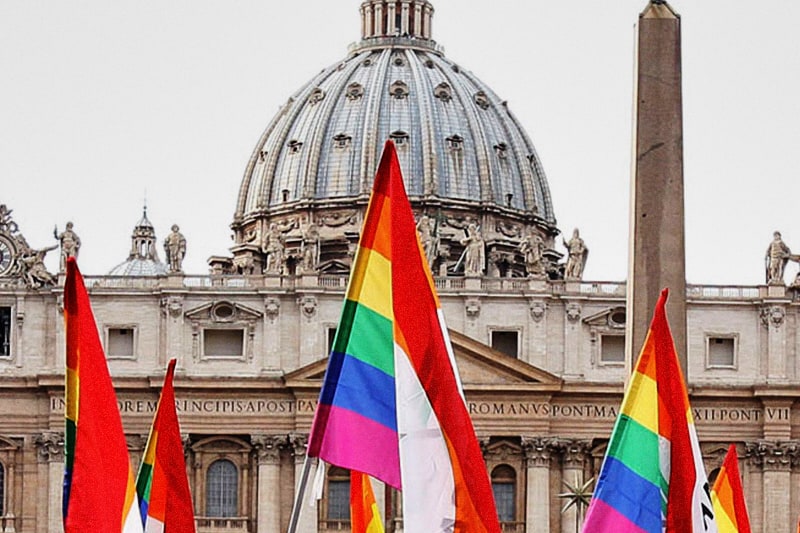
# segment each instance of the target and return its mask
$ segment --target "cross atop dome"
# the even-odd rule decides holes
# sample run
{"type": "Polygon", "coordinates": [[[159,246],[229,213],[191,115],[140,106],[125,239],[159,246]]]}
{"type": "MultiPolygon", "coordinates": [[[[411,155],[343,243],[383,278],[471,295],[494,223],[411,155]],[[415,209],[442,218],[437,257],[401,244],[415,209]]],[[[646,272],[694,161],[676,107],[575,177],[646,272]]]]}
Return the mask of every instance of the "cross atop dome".
{"type": "Polygon", "coordinates": [[[362,32],[362,40],[391,37],[405,37],[415,39],[431,40],[431,25],[434,8],[429,0],[367,0],[361,4],[362,32]]]}

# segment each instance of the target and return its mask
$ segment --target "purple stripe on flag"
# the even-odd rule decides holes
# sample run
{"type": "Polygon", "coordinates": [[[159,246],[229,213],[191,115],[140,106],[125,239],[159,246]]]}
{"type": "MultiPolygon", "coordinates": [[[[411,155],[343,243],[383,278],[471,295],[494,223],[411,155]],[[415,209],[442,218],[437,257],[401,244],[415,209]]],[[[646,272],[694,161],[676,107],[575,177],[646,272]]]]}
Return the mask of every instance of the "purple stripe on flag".
{"type": "Polygon", "coordinates": [[[396,488],[401,490],[398,433],[368,418],[343,408],[318,404],[317,418],[327,421],[319,451],[319,457],[325,461],[338,466],[366,473],[396,488]]]}
{"type": "Polygon", "coordinates": [[[601,500],[593,498],[584,522],[584,533],[601,532],[628,533],[661,533],[660,527],[657,532],[649,532],[637,526],[627,518],[615,509],[611,507],[601,500]]]}

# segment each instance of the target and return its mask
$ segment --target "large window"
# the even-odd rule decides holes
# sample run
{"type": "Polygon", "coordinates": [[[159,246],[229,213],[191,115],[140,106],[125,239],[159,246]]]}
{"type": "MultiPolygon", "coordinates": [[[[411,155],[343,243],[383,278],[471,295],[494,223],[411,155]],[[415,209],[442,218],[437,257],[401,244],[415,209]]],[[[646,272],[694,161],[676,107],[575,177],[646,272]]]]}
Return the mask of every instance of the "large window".
{"type": "Polygon", "coordinates": [[[349,471],[338,467],[331,467],[328,474],[327,520],[332,521],[345,522],[350,520],[350,482],[349,471]]]}
{"type": "Polygon", "coordinates": [[[206,480],[206,516],[213,517],[233,517],[238,516],[238,472],[234,463],[228,460],[221,459],[213,462],[208,468],[206,480]]]}
{"type": "Polygon", "coordinates": [[[491,331],[491,347],[495,350],[514,358],[518,358],[519,333],[518,331],[498,330],[491,331]]]}
{"type": "Polygon", "coordinates": [[[496,504],[498,515],[500,522],[516,522],[516,472],[510,465],[499,465],[492,470],[491,478],[492,488],[496,504]]]}
{"type": "Polygon", "coordinates": [[[108,327],[106,331],[106,354],[108,358],[133,358],[135,355],[135,347],[136,329],[133,327],[108,327]]]}
{"type": "Polygon", "coordinates": [[[7,357],[11,355],[11,307],[0,306],[0,357],[7,357]]]}
{"type": "Polygon", "coordinates": [[[205,329],[203,338],[204,352],[205,357],[242,357],[244,346],[244,330],[240,329],[205,329]]]}

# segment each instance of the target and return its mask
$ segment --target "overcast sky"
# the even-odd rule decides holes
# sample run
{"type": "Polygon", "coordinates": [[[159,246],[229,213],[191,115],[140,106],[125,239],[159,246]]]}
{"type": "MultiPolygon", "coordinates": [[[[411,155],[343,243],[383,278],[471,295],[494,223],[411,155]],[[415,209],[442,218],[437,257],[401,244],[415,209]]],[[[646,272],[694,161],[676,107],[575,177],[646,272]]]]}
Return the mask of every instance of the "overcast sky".
{"type": "MultiPolygon", "coordinates": [[[[103,274],[128,257],[131,230],[141,216],[144,199],[160,240],[176,222],[189,240],[185,271],[206,274],[208,256],[228,254],[235,199],[251,150],[279,106],[315,73],[345,57],[347,44],[360,39],[359,0],[143,0],[77,0],[71,1],[1,0],[0,17],[0,203],[6,203],[29,243],[36,248],[54,244],[53,228],[72,220],[83,242],[79,260],[83,274],[103,274]]],[[[646,0],[491,0],[435,0],[434,36],[450,58],[471,71],[505,99],[531,136],[547,174],[560,230],[568,235],[577,226],[591,249],[584,279],[620,281],[626,279],[630,174],[634,25],[646,0]]],[[[683,35],[687,273],[689,283],[750,285],[764,283],[763,256],[774,229],[781,230],[788,245],[800,253],[798,157],[800,142],[800,31],[800,1],[676,0],[671,4],[682,16],[683,35]]],[[[46,260],[51,270],[57,270],[55,251],[46,260]]],[[[792,263],[785,278],[791,282],[798,268],[792,263]]]]}

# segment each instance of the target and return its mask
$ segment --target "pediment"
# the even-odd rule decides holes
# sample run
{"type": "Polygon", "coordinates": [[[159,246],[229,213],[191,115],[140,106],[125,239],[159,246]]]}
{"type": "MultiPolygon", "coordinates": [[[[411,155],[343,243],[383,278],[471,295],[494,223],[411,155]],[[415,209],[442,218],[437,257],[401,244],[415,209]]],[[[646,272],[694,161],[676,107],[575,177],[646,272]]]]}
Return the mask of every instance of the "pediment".
{"type": "Polygon", "coordinates": [[[610,307],[592,315],[586,317],[582,319],[582,322],[592,327],[601,328],[624,329],[626,324],[626,310],[624,306],[618,306],[614,307],[610,307]]]}
{"type": "MultiPolygon", "coordinates": [[[[507,387],[542,390],[558,390],[563,382],[559,377],[520,360],[512,358],[495,350],[483,343],[451,329],[449,332],[456,361],[464,388],[472,390],[476,389],[501,390],[507,387]]],[[[285,375],[285,379],[288,387],[305,388],[312,386],[320,387],[327,365],[326,357],[285,375]]]]}
{"type": "Polygon", "coordinates": [[[191,309],[185,312],[186,318],[195,321],[228,322],[247,322],[257,320],[261,318],[263,314],[259,311],[237,303],[221,300],[219,301],[213,301],[191,309]]]}

